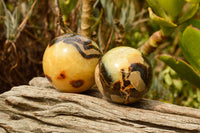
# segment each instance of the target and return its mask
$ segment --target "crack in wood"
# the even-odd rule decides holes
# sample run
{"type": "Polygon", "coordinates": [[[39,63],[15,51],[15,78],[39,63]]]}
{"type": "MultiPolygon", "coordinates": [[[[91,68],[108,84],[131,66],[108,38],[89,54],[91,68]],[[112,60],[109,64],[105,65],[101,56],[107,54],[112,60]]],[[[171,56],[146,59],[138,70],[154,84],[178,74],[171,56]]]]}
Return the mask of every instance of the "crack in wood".
{"type": "Polygon", "coordinates": [[[150,127],[158,128],[159,129],[163,129],[170,130],[183,133],[183,132],[188,133],[188,132],[192,133],[196,133],[199,131],[197,130],[189,130],[175,127],[164,125],[157,124],[149,122],[142,121],[138,120],[131,120],[122,118],[121,120],[133,123],[138,123],[136,124],[144,125],[150,127]]]}

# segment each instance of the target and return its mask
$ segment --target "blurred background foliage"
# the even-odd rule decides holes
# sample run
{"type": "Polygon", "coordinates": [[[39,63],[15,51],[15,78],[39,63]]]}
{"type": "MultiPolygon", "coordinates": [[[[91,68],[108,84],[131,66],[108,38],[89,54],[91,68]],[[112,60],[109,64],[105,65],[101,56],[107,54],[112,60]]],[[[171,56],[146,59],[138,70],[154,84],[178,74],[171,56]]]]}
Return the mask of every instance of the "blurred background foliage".
{"type": "MultiPolygon", "coordinates": [[[[153,80],[151,88],[146,97],[147,98],[195,108],[200,108],[200,87],[190,82],[193,79],[188,80],[185,75],[196,75],[198,83],[199,71],[198,64],[191,60],[192,57],[187,53],[196,52],[192,55],[200,56],[199,52],[195,51],[189,51],[184,49],[191,49],[190,46],[184,43],[192,41],[190,37],[187,41],[187,34],[191,35],[190,32],[196,32],[187,26],[192,24],[184,19],[187,18],[199,20],[200,18],[200,8],[195,8],[195,14],[196,15],[191,15],[194,11],[194,10],[189,10],[192,4],[183,6],[187,1],[181,2],[178,8],[174,7],[174,4],[180,3],[180,0],[173,1],[161,0],[156,0],[164,7],[156,11],[152,5],[152,15],[150,18],[148,9],[151,4],[151,0],[97,0],[93,6],[94,9],[93,16],[94,25],[92,27],[92,39],[98,43],[104,53],[110,49],[117,46],[124,45],[139,48],[148,40],[153,33],[161,29],[166,30],[166,25],[176,24],[175,28],[170,33],[167,40],[162,42],[155,52],[151,54],[147,57],[152,65],[153,69],[153,80]],[[177,65],[184,64],[184,68],[179,71],[176,71],[177,65]],[[183,22],[188,23],[188,24],[182,27],[187,27],[187,31],[184,29],[180,30],[183,22]],[[179,12],[184,6],[185,13],[187,10],[191,11],[184,16],[184,12],[179,12]],[[187,62],[187,64],[180,62],[182,61],[175,62],[177,58],[187,62]],[[187,73],[182,75],[180,74],[188,69],[187,73]],[[172,56],[163,56],[163,54],[167,54],[172,56]],[[155,13],[160,10],[163,10],[157,14],[155,13]],[[165,24],[161,26],[159,23],[165,24]],[[188,66],[189,62],[192,66],[188,66]],[[165,4],[167,1],[168,5],[165,4]],[[166,20],[161,19],[162,17],[166,20]],[[185,38],[181,40],[180,38],[185,38]]],[[[59,23],[59,13],[58,2],[54,0],[17,0],[0,0],[0,93],[8,91],[11,87],[24,84],[28,84],[28,81],[34,77],[39,76],[43,76],[42,65],[42,59],[43,53],[50,40],[63,33],[61,25],[59,23]]],[[[64,23],[69,28],[76,33],[80,33],[81,15],[81,10],[82,0],[58,0],[60,9],[64,23]]],[[[196,46],[200,48],[200,40],[198,38],[196,43],[191,46],[193,50],[196,46]]],[[[200,26],[200,23],[196,22],[192,22],[194,27],[200,26]]],[[[198,32],[195,36],[198,37],[198,32]]],[[[193,8],[198,6],[193,6],[193,8]]]]}

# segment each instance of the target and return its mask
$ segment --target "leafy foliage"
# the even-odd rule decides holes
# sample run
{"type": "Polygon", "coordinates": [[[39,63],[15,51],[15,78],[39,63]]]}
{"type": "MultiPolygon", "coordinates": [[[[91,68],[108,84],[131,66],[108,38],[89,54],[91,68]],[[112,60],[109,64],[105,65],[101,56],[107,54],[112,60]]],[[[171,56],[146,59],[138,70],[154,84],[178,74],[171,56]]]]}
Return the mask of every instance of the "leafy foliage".
{"type": "Polygon", "coordinates": [[[169,16],[169,18],[173,21],[181,12],[185,3],[185,1],[183,0],[158,0],[159,3],[165,11],[169,16]]]}
{"type": "MultiPolygon", "coordinates": [[[[180,77],[180,78],[188,81],[192,84],[199,88],[200,88],[200,77],[199,73],[200,69],[199,64],[199,59],[200,53],[199,55],[200,33],[198,27],[200,26],[199,22],[190,20],[197,12],[199,8],[199,1],[193,0],[179,1],[181,0],[171,0],[167,1],[163,0],[146,0],[150,6],[149,11],[150,17],[153,21],[159,25],[164,36],[169,36],[175,38],[174,33],[176,34],[180,31],[179,36],[177,36],[172,44],[180,44],[176,45],[183,54],[184,58],[180,53],[179,56],[188,60],[189,64],[182,60],[176,59],[175,57],[167,55],[158,55],[157,57],[172,68],[180,77]],[[182,26],[181,29],[177,27],[182,26]]],[[[170,74],[163,74],[164,78],[162,80],[166,87],[166,84],[172,94],[180,94],[185,97],[195,100],[195,98],[191,98],[191,94],[195,94],[193,87],[189,87],[189,93],[180,93],[185,91],[181,85],[185,81],[176,80],[172,80],[170,74]],[[171,91],[172,90],[182,90],[180,91],[171,91]],[[171,90],[170,88],[175,88],[171,90]]],[[[154,41],[158,45],[160,41],[157,42],[157,37],[152,35],[151,40],[148,44],[152,47],[150,42],[154,41]]],[[[146,50],[149,46],[145,44],[142,50],[146,50]]],[[[189,102],[179,102],[184,105],[189,104],[189,102]]],[[[175,95],[171,95],[171,99],[174,99],[175,95]]],[[[195,107],[199,107],[199,104],[194,104],[195,107]]],[[[197,101],[198,103],[199,96],[197,95],[197,101]]],[[[176,51],[174,47],[172,51],[176,51]]],[[[166,51],[169,53],[171,51],[166,51]]],[[[177,100],[172,100],[173,102],[177,100]]],[[[198,93],[198,91],[195,92],[198,93]]],[[[145,52],[148,53],[150,52],[145,52]]]]}
{"type": "MultiPolygon", "coordinates": [[[[181,45],[180,45],[184,55],[187,60],[196,70],[200,72],[200,53],[199,55],[200,47],[200,29],[197,28],[200,28],[200,23],[196,28],[191,25],[187,26],[185,30],[184,31],[180,33],[180,39],[181,45]]],[[[197,21],[196,19],[196,24],[200,21],[197,21]]]]}
{"type": "Polygon", "coordinates": [[[196,72],[190,65],[185,62],[181,60],[176,59],[171,56],[167,55],[159,55],[158,58],[163,61],[173,69],[180,75],[180,77],[187,80],[193,84],[200,88],[200,77],[199,73],[196,72]]]}
{"type": "Polygon", "coordinates": [[[6,38],[9,40],[13,40],[15,37],[17,33],[17,29],[19,25],[18,22],[19,24],[19,16],[18,18],[19,13],[19,9],[16,7],[13,12],[12,14],[7,8],[4,2],[2,2],[3,8],[7,19],[4,21],[6,28],[7,32],[6,30],[6,38]]]}

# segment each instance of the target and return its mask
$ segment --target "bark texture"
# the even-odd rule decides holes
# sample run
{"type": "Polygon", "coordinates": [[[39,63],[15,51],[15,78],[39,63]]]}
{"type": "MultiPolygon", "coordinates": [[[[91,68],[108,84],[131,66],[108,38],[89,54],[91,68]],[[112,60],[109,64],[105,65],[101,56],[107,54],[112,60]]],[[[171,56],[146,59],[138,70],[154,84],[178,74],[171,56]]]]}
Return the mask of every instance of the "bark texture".
{"type": "Polygon", "coordinates": [[[95,133],[100,132],[104,133],[127,132],[178,132],[200,132],[200,110],[196,109],[169,104],[151,100],[143,99],[136,104],[127,106],[110,103],[99,97],[102,97],[95,88],[83,94],[62,93],[54,89],[45,78],[37,77],[30,81],[30,85],[19,86],[11,89],[11,91],[0,94],[0,133],[32,133],[30,132],[38,133],[60,133],[73,132],[95,133]]]}
{"type": "Polygon", "coordinates": [[[141,51],[144,55],[148,55],[155,51],[157,47],[165,41],[168,37],[163,34],[161,30],[158,31],[152,34],[150,38],[148,39],[144,45],[142,45],[140,49],[141,51]]]}
{"type": "Polygon", "coordinates": [[[89,38],[91,38],[92,31],[91,30],[92,25],[94,24],[93,19],[93,6],[96,0],[82,0],[82,8],[81,23],[81,35],[85,36],[89,38]]]}

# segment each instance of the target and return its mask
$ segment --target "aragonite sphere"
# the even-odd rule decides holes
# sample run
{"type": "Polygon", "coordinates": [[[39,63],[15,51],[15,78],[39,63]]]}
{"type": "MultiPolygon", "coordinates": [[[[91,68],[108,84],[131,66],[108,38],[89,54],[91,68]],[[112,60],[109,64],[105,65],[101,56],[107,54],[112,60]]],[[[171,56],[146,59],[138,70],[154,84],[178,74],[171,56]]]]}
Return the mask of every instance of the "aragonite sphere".
{"type": "Polygon", "coordinates": [[[146,59],[142,56],[141,52],[133,48],[129,47],[121,46],[122,47],[117,47],[112,49],[105,54],[100,61],[97,66],[95,72],[95,79],[97,86],[103,97],[109,101],[110,101],[123,104],[135,103],[134,102],[142,98],[144,94],[148,92],[151,82],[152,75],[151,68],[149,64],[146,59]]]}
{"type": "Polygon", "coordinates": [[[91,88],[94,84],[94,74],[95,68],[98,62],[101,55],[99,48],[95,42],[85,37],[79,35],[69,34],[65,34],[53,40],[47,47],[44,53],[43,58],[43,70],[45,75],[55,88],[61,91],[79,93],[87,90],[91,88]]]}

